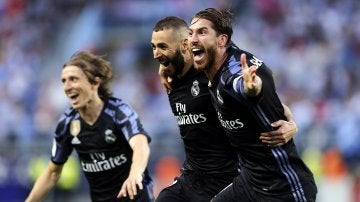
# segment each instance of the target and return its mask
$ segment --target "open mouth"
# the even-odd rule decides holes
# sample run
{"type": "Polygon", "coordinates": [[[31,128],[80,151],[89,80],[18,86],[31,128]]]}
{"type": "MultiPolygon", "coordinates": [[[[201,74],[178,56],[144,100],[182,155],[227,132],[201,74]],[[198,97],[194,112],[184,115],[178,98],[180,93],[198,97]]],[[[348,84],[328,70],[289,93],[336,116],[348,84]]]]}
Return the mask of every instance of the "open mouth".
{"type": "Polygon", "coordinates": [[[198,47],[195,47],[191,49],[192,53],[193,53],[194,59],[195,62],[201,60],[205,54],[204,55],[204,50],[198,47]]]}
{"type": "Polygon", "coordinates": [[[174,76],[174,75],[176,72],[174,65],[171,64],[173,64],[171,60],[170,61],[167,57],[163,57],[158,59],[159,63],[163,66],[162,69],[164,76],[168,76],[170,77],[174,76]]]}
{"type": "Polygon", "coordinates": [[[76,101],[77,97],[78,99],[79,94],[73,93],[69,93],[71,94],[67,94],[68,98],[73,102],[76,101]]]}
{"type": "Polygon", "coordinates": [[[166,61],[163,63],[162,64],[166,67],[171,63],[168,61],[166,61]]]}
{"type": "Polygon", "coordinates": [[[164,58],[160,58],[159,61],[163,66],[167,67],[170,63],[170,61],[166,58],[162,57],[164,58]]]}

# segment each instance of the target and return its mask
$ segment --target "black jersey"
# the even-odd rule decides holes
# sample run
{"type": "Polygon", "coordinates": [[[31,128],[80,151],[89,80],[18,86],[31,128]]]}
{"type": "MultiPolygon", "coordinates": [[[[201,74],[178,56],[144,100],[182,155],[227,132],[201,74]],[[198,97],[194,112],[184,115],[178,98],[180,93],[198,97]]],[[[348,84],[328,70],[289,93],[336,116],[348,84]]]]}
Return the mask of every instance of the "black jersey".
{"type": "MultiPolygon", "coordinates": [[[[119,99],[115,98],[110,98],[104,102],[104,107],[99,117],[93,125],[87,124],[80,116],[77,110],[71,108],[66,111],[59,121],[55,133],[55,138],[53,147],[51,160],[57,164],[64,164],[74,148],[78,155],[82,169],[89,183],[92,201],[115,201],[123,183],[129,174],[133,152],[128,142],[130,138],[138,134],[145,134],[150,142],[150,138],[144,130],[136,112],[130,106],[119,99]]],[[[144,185],[149,187],[144,187],[145,190],[152,186],[152,182],[146,170],[144,175],[144,185]]]]}
{"type": "Polygon", "coordinates": [[[209,174],[216,174],[237,173],[237,159],[236,154],[231,147],[227,138],[218,120],[213,106],[212,105],[209,91],[207,86],[208,80],[204,72],[198,71],[191,67],[189,71],[180,79],[174,78],[172,85],[173,90],[168,95],[172,110],[176,118],[180,131],[181,137],[184,143],[186,158],[183,166],[185,170],[192,170],[209,174]]]}
{"type": "Polygon", "coordinates": [[[271,70],[264,63],[248,52],[243,51],[232,45],[228,50],[228,55],[227,59],[216,75],[213,81],[209,83],[212,100],[217,112],[218,118],[229,137],[231,143],[237,150],[242,162],[242,171],[249,181],[250,184],[254,186],[256,190],[266,194],[271,194],[292,193],[295,199],[303,199],[303,191],[302,186],[313,179],[312,173],[303,162],[298,154],[293,139],[281,147],[268,147],[260,142],[259,136],[261,132],[275,130],[269,125],[273,122],[281,119],[286,120],[284,110],[276,92],[271,70]],[[260,95],[255,97],[247,97],[244,92],[240,60],[240,56],[244,52],[246,55],[248,65],[257,65],[257,74],[262,80],[262,89],[260,95]]]}

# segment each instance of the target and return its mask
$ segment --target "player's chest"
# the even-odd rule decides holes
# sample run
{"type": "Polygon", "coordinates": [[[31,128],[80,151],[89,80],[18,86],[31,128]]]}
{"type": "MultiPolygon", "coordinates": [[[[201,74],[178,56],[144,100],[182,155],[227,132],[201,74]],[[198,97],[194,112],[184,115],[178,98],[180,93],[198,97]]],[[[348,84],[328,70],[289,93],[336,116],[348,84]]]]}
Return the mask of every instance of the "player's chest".
{"type": "Polygon", "coordinates": [[[187,85],[183,85],[175,89],[169,96],[170,103],[172,110],[175,115],[190,114],[195,114],[206,113],[212,105],[209,92],[207,86],[203,80],[193,79],[188,82],[187,85]]]}
{"type": "Polygon", "coordinates": [[[94,125],[89,125],[82,121],[83,120],[78,120],[79,122],[77,126],[75,126],[79,128],[70,127],[71,143],[73,147],[79,150],[101,150],[105,148],[108,148],[121,142],[121,137],[116,128],[115,124],[112,122],[104,120],[97,121],[94,125]]]}

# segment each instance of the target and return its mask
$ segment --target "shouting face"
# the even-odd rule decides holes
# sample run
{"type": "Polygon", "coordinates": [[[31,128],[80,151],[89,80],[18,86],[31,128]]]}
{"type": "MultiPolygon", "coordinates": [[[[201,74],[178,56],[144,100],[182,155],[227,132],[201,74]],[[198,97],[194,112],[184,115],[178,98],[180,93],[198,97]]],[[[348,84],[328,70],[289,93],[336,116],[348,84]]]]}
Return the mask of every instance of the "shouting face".
{"type": "Polygon", "coordinates": [[[189,39],[190,47],[193,57],[194,63],[194,67],[199,70],[207,70],[214,65],[216,58],[216,52],[218,47],[219,41],[218,37],[215,31],[212,27],[212,23],[208,20],[200,18],[194,18],[191,22],[189,35],[189,39]]]}
{"type": "Polygon", "coordinates": [[[62,71],[61,80],[63,84],[64,91],[70,102],[73,108],[80,110],[84,110],[97,96],[98,84],[91,84],[88,79],[84,72],[79,67],[75,66],[65,66],[62,71]]]}

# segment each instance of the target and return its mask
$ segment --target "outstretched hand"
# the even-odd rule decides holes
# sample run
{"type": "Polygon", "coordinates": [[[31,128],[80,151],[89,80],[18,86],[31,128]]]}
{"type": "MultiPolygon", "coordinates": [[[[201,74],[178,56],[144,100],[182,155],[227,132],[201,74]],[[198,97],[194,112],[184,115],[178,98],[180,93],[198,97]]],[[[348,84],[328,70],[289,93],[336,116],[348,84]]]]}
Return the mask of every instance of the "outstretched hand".
{"type": "Polygon", "coordinates": [[[243,52],[240,57],[241,66],[243,77],[243,81],[245,92],[247,95],[251,96],[255,96],[259,94],[261,89],[262,83],[261,79],[256,74],[257,67],[254,65],[253,65],[249,67],[246,61],[246,56],[243,52]]]}
{"type": "Polygon", "coordinates": [[[143,178],[141,174],[132,174],[130,173],[128,178],[125,180],[117,197],[118,198],[126,197],[128,196],[132,201],[138,193],[138,187],[140,191],[141,190],[143,189],[143,185],[142,182],[143,178]]]}
{"type": "Polygon", "coordinates": [[[165,68],[161,63],[159,67],[159,72],[158,72],[160,79],[161,83],[164,87],[167,93],[168,93],[172,90],[171,86],[172,78],[166,74],[165,68]]]}

